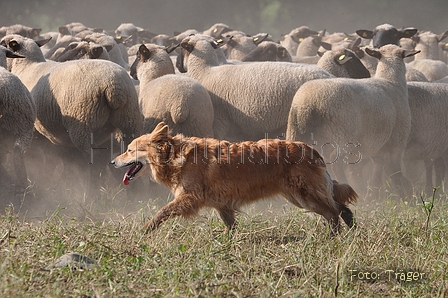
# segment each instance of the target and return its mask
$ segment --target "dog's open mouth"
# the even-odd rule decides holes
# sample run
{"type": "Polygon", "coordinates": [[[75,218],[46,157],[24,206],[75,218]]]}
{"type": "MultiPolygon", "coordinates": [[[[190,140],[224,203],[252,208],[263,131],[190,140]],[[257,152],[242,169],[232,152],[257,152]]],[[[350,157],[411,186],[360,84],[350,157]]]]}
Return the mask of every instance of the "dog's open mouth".
{"type": "Polygon", "coordinates": [[[123,183],[124,185],[128,185],[129,184],[131,180],[133,180],[136,174],[142,169],[143,165],[141,162],[137,161],[130,164],[130,167],[124,175],[123,179],[123,183]]]}

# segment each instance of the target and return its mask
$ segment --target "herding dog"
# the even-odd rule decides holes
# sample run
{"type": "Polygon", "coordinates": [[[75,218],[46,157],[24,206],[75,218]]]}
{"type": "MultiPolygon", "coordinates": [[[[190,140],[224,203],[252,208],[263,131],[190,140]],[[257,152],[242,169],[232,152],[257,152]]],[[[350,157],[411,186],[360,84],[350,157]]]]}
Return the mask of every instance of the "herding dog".
{"type": "Polygon", "coordinates": [[[263,139],[257,142],[251,141],[244,141],[240,143],[232,143],[211,138],[185,137],[181,135],[171,136],[167,125],[161,121],[152,132],[134,139],[129,145],[127,151],[110,161],[117,168],[130,166],[123,178],[123,182],[126,186],[132,180],[144,174],[148,175],[157,182],[165,184],[174,194],[173,201],[161,208],[144,227],[146,232],[154,229],[171,217],[180,216],[188,217],[196,215],[202,207],[211,207],[216,209],[229,230],[235,224],[235,213],[242,206],[261,199],[281,195],[297,207],[306,209],[322,215],[330,224],[332,234],[339,232],[339,214],[349,227],[355,226],[353,215],[347,205],[357,200],[357,193],[348,185],[332,180],[327,172],[324,160],[313,148],[301,142],[273,139],[263,139]]]}

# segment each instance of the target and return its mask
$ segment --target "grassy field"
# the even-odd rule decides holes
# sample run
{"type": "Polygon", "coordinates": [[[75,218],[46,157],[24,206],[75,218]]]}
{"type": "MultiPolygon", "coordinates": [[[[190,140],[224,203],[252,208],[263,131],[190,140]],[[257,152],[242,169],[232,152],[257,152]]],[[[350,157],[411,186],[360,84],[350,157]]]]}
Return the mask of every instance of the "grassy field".
{"type": "Polygon", "coordinates": [[[394,199],[362,200],[353,207],[358,223],[358,229],[349,231],[345,226],[340,235],[330,239],[328,228],[321,217],[290,206],[282,201],[264,202],[245,209],[238,217],[238,227],[231,235],[224,233],[224,225],[213,210],[205,210],[200,217],[190,220],[180,218],[169,220],[158,230],[148,235],[141,234],[140,228],[166,199],[157,203],[152,200],[124,205],[117,196],[108,194],[102,199],[83,207],[73,201],[64,205],[48,207],[45,216],[33,217],[6,207],[0,218],[0,297],[335,297],[446,297],[448,292],[448,199],[443,190],[438,190],[431,209],[432,196],[422,198],[418,197],[406,202],[394,199]],[[98,261],[91,269],[80,269],[67,267],[42,270],[67,252],[76,252],[98,261]]]}

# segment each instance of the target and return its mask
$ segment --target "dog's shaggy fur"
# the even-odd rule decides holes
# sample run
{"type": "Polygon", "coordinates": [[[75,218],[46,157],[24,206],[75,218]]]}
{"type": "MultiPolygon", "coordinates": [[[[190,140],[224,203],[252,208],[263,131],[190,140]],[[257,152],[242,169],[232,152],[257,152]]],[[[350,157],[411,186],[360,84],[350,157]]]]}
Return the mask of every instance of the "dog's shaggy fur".
{"type": "Polygon", "coordinates": [[[185,137],[181,135],[171,136],[167,125],[159,123],[152,133],[138,137],[131,142],[126,152],[111,161],[117,168],[130,166],[123,179],[124,185],[144,174],[148,174],[156,182],[165,184],[174,194],[174,200],[159,210],[151,220],[144,227],[146,231],[154,229],[170,217],[179,216],[189,217],[195,215],[203,207],[215,208],[229,230],[235,225],[235,213],[242,206],[260,199],[281,195],[294,205],[322,215],[330,224],[332,234],[339,231],[339,215],[350,228],[354,225],[353,215],[347,205],[357,200],[357,193],[348,185],[332,180],[327,172],[324,160],[313,148],[301,142],[272,139],[263,139],[257,142],[249,141],[234,143],[208,138],[185,137]]]}

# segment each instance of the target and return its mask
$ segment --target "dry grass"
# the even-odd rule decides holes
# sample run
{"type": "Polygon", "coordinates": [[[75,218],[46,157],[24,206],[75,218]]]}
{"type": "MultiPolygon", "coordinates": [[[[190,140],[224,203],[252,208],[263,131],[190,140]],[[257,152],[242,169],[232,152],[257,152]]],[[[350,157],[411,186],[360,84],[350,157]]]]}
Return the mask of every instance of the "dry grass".
{"type": "Polygon", "coordinates": [[[328,228],[320,217],[281,203],[254,205],[238,216],[239,224],[233,235],[224,234],[224,225],[212,210],[193,220],[171,219],[154,233],[143,235],[139,228],[157,209],[153,201],[128,203],[127,210],[118,207],[124,204],[115,191],[110,191],[101,199],[86,206],[74,202],[49,209],[44,217],[33,218],[20,214],[7,207],[0,219],[0,297],[244,297],[334,297],[445,297],[448,289],[448,233],[448,203],[446,195],[437,196],[426,231],[427,215],[419,198],[406,203],[388,199],[360,202],[353,208],[360,227],[352,231],[344,229],[342,235],[332,238],[328,237],[328,228]],[[97,260],[99,265],[90,270],[56,269],[48,271],[41,270],[66,252],[77,252],[97,260]],[[418,280],[400,281],[406,272],[418,272],[418,280]],[[368,274],[376,279],[362,280],[368,274]]]}

